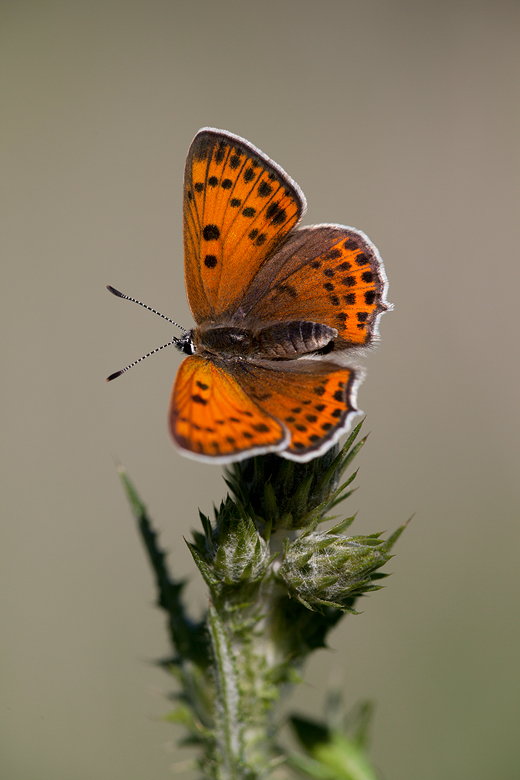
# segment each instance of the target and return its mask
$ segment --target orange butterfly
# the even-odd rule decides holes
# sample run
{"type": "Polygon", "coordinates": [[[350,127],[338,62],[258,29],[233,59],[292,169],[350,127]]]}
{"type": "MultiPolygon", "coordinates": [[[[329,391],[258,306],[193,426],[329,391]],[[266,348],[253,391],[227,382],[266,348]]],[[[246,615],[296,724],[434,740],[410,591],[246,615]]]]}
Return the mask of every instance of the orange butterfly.
{"type": "Polygon", "coordinates": [[[295,461],[305,462],[326,452],[349,427],[356,410],[356,392],[362,378],[361,369],[345,364],[345,353],[375,344],[380,316],[392,307],[386,300],[387,280],[378,250],[361,231],[332,223],[295,229],[306,209],[305,197],[296,183],[275,163],[245,139],[221,130],[202,128],[194,138],[187,156],[184,184],[184,247],[186,292],[197,327],[171,342],[189,356],[182,362],[173,387],[169,411],[169,431],[182,454],[212,463],[227,463],[270,452],[295,461]]]}

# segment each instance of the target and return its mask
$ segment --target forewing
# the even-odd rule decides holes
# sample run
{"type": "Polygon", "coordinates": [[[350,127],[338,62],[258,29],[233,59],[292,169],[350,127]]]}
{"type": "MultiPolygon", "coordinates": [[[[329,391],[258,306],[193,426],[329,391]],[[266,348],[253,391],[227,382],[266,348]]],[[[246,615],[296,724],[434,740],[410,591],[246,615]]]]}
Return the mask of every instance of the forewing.
{"type": "Polygon", "coordinates": [[[296,230],[259,272],[251,285],[235,320],[246,319],[250,323],[260,322],[267,323],[288,320],[304,320],[322,323],[337,329],[336,350],[351,346],[368,346],[377,339],[379,317],[392,306],[386,301],[387,281],[383,264],[377,249],[362,232],[349,227],[333,225],[318,225],[296,230]]]}
{"type": "Polygon", "coordinates": [[[195,136],[187,156],[184,184],[184,246],[186,290],[190,307],[197,323],[217,319],[236,310],[253,277],[284,240],[291,229],[297,224],[305,209],[305,199],[297,184],[275,163],[254,146],[239,137],[224,131],[205,128],[195,136]]]}
{"type": "Polygon", "coordinates": [[[291,435],[290,444],[278,455],[297,461],[307,461],[327,451],[351,425],[352,417],[357,413],[356,404],[357,388],[362,378],[360,370],[349,367],[342,368],[328,360],[301,360],[262,364],[247,362],[237,363],[234,370],[237,380],[251,398],[255,400],[264,410],[287,427],[291,435]]]}
{"type": "Polygon", "coordinates": [[[210,360],[197,356],[190,356],[180,364],[172,392],[169,411],[169,424],[171,435],[183,454],[212,462],[228,462],[268,452],[275,452],[285,448],[289,440],[288,430],[266,410],[258,406],[245,388],[238,383],[223,361],[210,360]]]}

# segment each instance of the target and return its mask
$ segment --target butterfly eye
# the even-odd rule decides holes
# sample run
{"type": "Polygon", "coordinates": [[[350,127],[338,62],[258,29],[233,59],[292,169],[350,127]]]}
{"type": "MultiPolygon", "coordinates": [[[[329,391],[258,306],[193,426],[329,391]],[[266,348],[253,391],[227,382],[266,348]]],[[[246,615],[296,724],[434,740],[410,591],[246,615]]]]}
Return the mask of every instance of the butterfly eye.
{"type": "Polygon", "coordinates": [[[173,341],[176,348],[180,351],[188,355],[192,355],[195,354],[195,350],[193,338],[193,331],[185,333],[181,338],[174,338],[173,341]]]}

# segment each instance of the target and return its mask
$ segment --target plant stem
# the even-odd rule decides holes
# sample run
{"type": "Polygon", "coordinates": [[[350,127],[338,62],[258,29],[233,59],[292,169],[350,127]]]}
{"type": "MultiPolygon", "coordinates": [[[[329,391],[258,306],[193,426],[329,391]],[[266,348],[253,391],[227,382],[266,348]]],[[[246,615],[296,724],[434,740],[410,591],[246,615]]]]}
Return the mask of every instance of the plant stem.
{"type": "Polygon", "coordinates": [[[209,608],[204,618],[196,622],[187,614],[182,598],[184,583],[172,577],[145,507],[123,469],[119,471],[156,577],[159,606],[166,611],[173,656],[161,662],[179,681],[178,705],[168,718],[185,726],[190,732],[189,742],[200,746],[199,768],[208,780],[260,780],[267,777],[281,760],[299,771],[325,780],[371,778],[362,739],[348,737],[335,726],[308,722],[305,731],[312,735],[313,753],[306,743],[302,746],[308,755],[290,755],[280,746],[277,703],[300,678],[300,672],[309,653],[325,645],[327,634],[345,613],[353,613],[358,597],[379,589],[378,581],[387,575],[378,571],[390,557],[390,550],[405,526],[383,541],[379,533],[348,537],[343,534],[355,518],[348,517],[323,532],[319,528],[333,508],[353,491],[349,487],[356,474],[342,483],[341,476],[367,438],[355,443],[360,424],[340,452],[337,447],[311,462],[299,464],[269,455],[234,464],[225,475],[231,492],[216,511],[213,522],[201,513],[203,532],[194,532],[194,541],[187,544],[210,592],[209,608]]]}

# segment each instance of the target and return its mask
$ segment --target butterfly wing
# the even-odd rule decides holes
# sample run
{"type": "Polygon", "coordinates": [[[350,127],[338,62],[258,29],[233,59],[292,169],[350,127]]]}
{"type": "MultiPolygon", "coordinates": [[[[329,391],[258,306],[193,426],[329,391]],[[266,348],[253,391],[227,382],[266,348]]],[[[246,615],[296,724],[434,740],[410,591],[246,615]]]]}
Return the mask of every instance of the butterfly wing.
{"type": "Polygon", "coordinates": [[[185,455],[212,462],[230,462],[270,452],[276,452],[286,458],[298,461],[308,461],[329,449],[350,426],[352,417],[356,414],[356,392],[362,377],[358,369],[339,366],[329,361],[303,360],[272,363],[264,362],[210,360],[197,356],[190,356],[183,361],[178,371],[170,402],[169,423],[172,437],[185,455]]]}
{"type": "Polygon", "coordinates": [[[204,128],[195,136],[187,156],[184,184],[184,246],[186,291],[192,313],[197,323],[220,318],[237,310],[245,291],[257,272],[281,244],[305,211],[305,198],[298,186],[278,165],[247,141],[224,131],[204,128]]]}
{"type": "Polygon", "coordinates": [[[169,412],[169,426],[172,437],[183,453],[198,459],[213,462],[228,462],[268,452],[277,452],[286,447],[290,438],[287,428],[274,418],[270,413],[259,406],[245,388],[239,384],[225,362],[216,359],[210,360],[195,355],[185,359],[178,370],[171,397],[169,412]]]}
{"type": "MultiPolygon", "coordinates": [[[[378,250],[361,231],[338,225],[321,225],[294,230],[306,207],[303,193],[283,170],[247,141],[223,131],[206,128],[198,133],[190,148],[186,164],[184,192],[185,277],[188,300],[197,324],[214,322],[260,330],[267,325],[294,320],[318,322],[337,329],[334,349],[371,345],[376,339],[380,315],[392,306],[386,302],[387,280],[378,250]]],[[[172,392],[169,417],[172,436],[184,453],[210,462],[228,462],[271,451],[297,461],[308,461],[329,449],[348,428],[356,411],[356,391],[362,375],[358,369],[340,365],[328,358],[282,361],[225,359],[195,355],[182,362],[172,392]]]]}
{"type": "Polygon", "coordinates": [[[334,225],[318,225],[295,230],[285,243],[258,272],[243,299],[240,310],[235,317],[237,321],[245,317],[250,323],[275,322],[282,320],[304,320],[322,323],[338,329],[335,349],[357,346],[367,346],[377,340],[379,317],[392,306],[385,300],[388,285],[382,261],[376,248],[362,232],[349,227],[334,225]]]}
{"type": "Polygon", "coordinates": [[[350,426],[352,418],[357,413],[356,404],[357,388],[362,378],[360,370],[349,367],[343,367],[326,360],[301,359],[294,361],[252,363],[247,361],[237,362],[233,370],[237,382],[260,407],[289,430],[291,440],[279,455],[295,461],[307,461],[322,454],[331,447],[350,426]]]}

